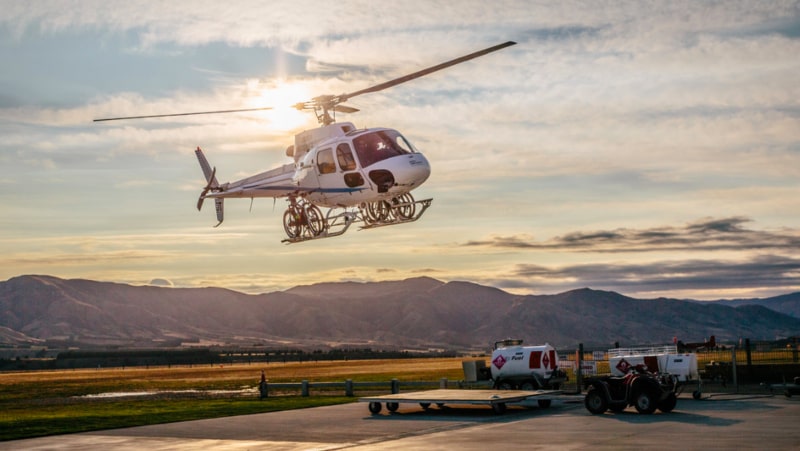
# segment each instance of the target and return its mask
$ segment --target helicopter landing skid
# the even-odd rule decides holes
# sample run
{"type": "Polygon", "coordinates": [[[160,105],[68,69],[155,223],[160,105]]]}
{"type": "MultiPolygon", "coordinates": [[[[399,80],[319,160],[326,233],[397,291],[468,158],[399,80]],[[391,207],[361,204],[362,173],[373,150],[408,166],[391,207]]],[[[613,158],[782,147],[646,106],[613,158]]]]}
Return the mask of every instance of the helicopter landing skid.
{"type": "Polygon", "coordinates": [[[413,222],[419,219],[430,206],[433,199],[403,201],[391,204],[385,203],[391,207],[383,209],[377,216],[371,208],[368,212],[362,209],[356,210],[345,210],[336,214],[337,207],[329,209],[325,219],[323,228],[318,234],[301,234],[297,236],[283,239],[283,243],[290,244],[338,236],[343,234],[355,223],[363,223],[359,230],[388,226],[413,222]]]}
{"type": "Polygon", "coordinates": [[[413,200],[410,202],[402,202],[397,204],[393,204],[389,213],[383,217],[377,220],[371,219],[364,221],[365,225],[361,226],[359,230],[369,229],[386,226],[413,222],[419,219],[422,215],[430,206],[433,199],[424,199],[422,200],[413,200]]]}

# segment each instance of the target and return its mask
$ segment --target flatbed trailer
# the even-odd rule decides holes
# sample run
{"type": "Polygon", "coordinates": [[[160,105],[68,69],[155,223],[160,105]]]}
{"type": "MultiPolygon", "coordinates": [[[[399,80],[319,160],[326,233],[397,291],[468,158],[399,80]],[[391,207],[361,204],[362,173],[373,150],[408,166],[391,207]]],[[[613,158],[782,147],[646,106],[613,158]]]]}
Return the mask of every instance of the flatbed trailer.
{"type": "Polygon", "coordinates": [[[391,413],[396,411],[401,403],[416,403],[426,410],[435,404],[440,408],[447,404],[466,405],[490,405],[495,413],[502,413],[506,410],[507,404],[520,402],[536,397],[540,407],[549,407],[554,396],[563,393],[559,390],[539,390],[533,391],[511,390],[482,390],[460,389],[439,389],[433,390],[359,398],[359,402],[368,402],[369,411],[374,415],[381,412],[383,402],[391,413]]]}

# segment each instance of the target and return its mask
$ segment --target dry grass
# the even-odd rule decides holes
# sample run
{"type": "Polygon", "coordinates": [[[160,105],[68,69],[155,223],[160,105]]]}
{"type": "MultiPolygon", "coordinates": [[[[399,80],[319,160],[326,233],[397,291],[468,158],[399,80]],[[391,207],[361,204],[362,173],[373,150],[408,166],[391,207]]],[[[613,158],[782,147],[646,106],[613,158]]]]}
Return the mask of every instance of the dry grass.
{"type": "Polygon", "coordinates": [[[9,403],[74,404],[76,397],[117,392],[162,392],[186,390],[208,391],[215,390],[239,390],[257,387],[264,369],[268,381],[273,383],[306,381],[313,382],[342,382],[346,380],[378,382],[389,381],[394,378],[404,381],[417,380],[437,381],[444,377],[453,380],[462,380],[461,359],[455,358],[437,359],[364,360],[340,361],[300,362],[180,367],[130,367],[126,368],[58,370],[0,373],[0,410],[9,403]]]}
{"type": "Polygon", "coordinates": [[[380,381],[395,378],[402,380],[437,380],[442,377],[462,379],[461,358],[420,359],[331,361],[241,364],[229,365],[178,367],[158,367],[146,368],[138,367],[99,369],[54,370],[0,373],[0,387],[10,384],[31,383],[35,384],[80,383],[106,385],[116,385],[126,382],[134,386],[149,385],[155,388],[173,389],[175,384],[186,385],[196,384],[201,387],[248,383],[255,385],[260,379],[261,370],[265,371],[268,380],[275,382],[320,381],[334,381],[347,379],[380,381]]]}
{"type": "Polygon", "coordinates": [[[276,396],[260,401],[253,390],[246,397],[204,394],[203,390],[239,390],[257,387],[263,369],[271,383],[306,381],[314,382],[335,382],[350,379],[357,381],[422,380],[437,381],[444,377],[454,381],[462,379],[461,358],[438,359],[365,360],[175,367],[87,369],[0,373],[0,441],[45,435],[224,416],[237,415],[351,402],[357,399],[342,396],[341,390],[322,396],[276,396]],[[159,392],[157,397],[138,397],[125,399],[83,398],[84,394],[144,392],[159,392]],[[188,397],[181,390],[200,390],[188,397]]]}

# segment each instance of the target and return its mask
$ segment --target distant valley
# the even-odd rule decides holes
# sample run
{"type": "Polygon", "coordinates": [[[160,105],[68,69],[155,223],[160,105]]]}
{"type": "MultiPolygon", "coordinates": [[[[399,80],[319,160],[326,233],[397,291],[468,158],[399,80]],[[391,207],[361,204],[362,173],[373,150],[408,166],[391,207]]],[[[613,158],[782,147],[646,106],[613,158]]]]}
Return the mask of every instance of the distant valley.
{"type": "Polygon", "coordinates": [[[217,344],[312,349],[350,348],[486,350],[496,340],[508,337],[524,338],[527,343],[549,343],[563,349],[582,343],[588,346],[634,345],[671,342],[673,336],[684,341],[700,341],[714,334],[719,342],[731,342],[743,338],[771,340],[800,334],[800,293],[762,299],[704,302],[670,299],[634,299],[614,292],[580,289],[553,295],[514,295],[495,288],[464,282],[445,282],[425,277],[397,281],[364,283],[346,282],[300,286],[285,291],[254,295],[218,288],[171,288],[129,285],[85,280],[66,280],[48,276],[20,276],[0,283],[0,343],[4,346],[48,345],[142,347],[217,344]]]}

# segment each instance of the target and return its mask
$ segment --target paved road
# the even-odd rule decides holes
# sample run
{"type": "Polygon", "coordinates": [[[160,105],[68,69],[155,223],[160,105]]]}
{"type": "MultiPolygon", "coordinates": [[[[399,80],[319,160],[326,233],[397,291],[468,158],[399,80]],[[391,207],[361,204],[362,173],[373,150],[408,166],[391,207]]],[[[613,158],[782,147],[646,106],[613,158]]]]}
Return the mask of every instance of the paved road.
{"type": "Polygon", "coordinates": [[[631,408],[620,414],[590,415],[583,406],[580,398],[558,400],[548,409],[510,407],[504,415],[496,415],[486,406],[449,406],[424,412],[418,405],[402,404],[397,412],[372,416],[364,403],[159,425],[5,442],[0,442],[0,450],[141,450],[340,450],[429,450],[433,449],[484,450],[500,447],[504,449],[554,449],[565,450],[634,449],[638,450],[681,449],[711,450],[716,449],[800,449],[800,397],[712,395],[701,401],[682,396],[674,412],[668,414],[639,415],[631,408]]]}

